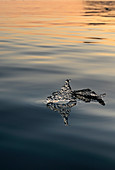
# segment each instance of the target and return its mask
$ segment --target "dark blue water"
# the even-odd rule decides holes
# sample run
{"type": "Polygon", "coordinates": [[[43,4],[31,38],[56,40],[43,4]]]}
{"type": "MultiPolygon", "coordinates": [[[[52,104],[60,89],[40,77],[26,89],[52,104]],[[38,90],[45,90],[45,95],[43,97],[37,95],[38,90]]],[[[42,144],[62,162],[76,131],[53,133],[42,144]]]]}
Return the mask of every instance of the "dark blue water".
{"type": "Polygon", "coordinates": [[[115,170],[115,96],[114,98],[115,85],[115,1],[62,1],[58,0],[54,1],[12,1],[14,0],[4,1],[0,0],[0,4],[0,93],[0,164],[1,170],[24,170],[28,169],[33,170],[44,170],[48,169],[61,170],[76,169],[80,170],[84,169],[91,170],[115,170]],[[69,126],[64,125],[63,119],[59,113],[49,109],[44,102],[47,96],[51,95],[51,93],[59,89],[67,78],[71,78],[71,83],[72,89],[77,89],[90,88],[99,94],[106,93],[104,100],[107,105],[103,106],[95,102],[85,103],[79,101],[75,106],[71,108],[71,112],[68,118],[69,126]]]}

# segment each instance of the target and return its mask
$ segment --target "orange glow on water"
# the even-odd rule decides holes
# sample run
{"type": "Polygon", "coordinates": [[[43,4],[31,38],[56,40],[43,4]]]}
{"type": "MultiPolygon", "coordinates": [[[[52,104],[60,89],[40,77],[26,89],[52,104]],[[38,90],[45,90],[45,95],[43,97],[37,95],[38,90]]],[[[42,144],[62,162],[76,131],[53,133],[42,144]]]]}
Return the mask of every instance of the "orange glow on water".
{"type": "Polygon", "coordinates": [[[0,1],[0,15],[4,16],[5,15],[9,15],[13,17],[17,16],[28,15],[51,15],[52,13],[52,17],[55,17],[56,14],[60,15],[64,14],[63,13],[68,15],[68,12],[72,13],[71,14],[76,11],[77,12],[81,10],[82,6],[82,1],[68,0],[62,0],[64,1],[56,0],[49,0],[31,1],[18,1],[10,0],[8,1],[0,1]]]}
{"type": "MultiPolygon", "coordinates": [[[[23,38],[25,44],[29,43],[38,46],[39,41],[41,45],[57,46],[66,45],[83,45],[83,49],[81,51],[89,50],[90,51],[93,47],[94,53],[93,51],[87,54],[85,53],[82,54],[78,52],[73,47],[73,51],[70,49],[75,56],[74,59],[79,59],[79,54],[82,59],[90,60],[92,56],[96,56],[95,50],[97,49],[106,50],[106,46],[110,47],[110,52],[109,54],[102,52],[97,54],[100,56],[104,56],[109,55],[113,60],[113,48],[115,45],[115,33],[114,35],[115,29],[115,10],[114,12],[115,3],[109,4],[105,0],[102,6],[101,1],[96,1],[74,0],[55,0],[23,1],[18,1],[10,0],[8,1],[0,1],[0,17],[1,15],[0,24],[0,31],[4,33],[0,35],[0,38],[5,39],[14,39],[21,42],[23,38]],[[103,45],[97,47],[91,45],[96,45],[98,44],[103,45]],[[7,32],[8,34],[4,34],[7,32]]],[[[31,61],[34,63],[64,63],[68,63],[76,68],[76,65],[74,66],[73,60],[68,60],[60,58],[65,56],[61,52],[61,56],[56,57],[48,56],[44,56],[47,54],[40,56],[34,55],[35,61],[31,61]],[[36,61],[36,58],[40,60],[36,61]]],[[[97,71],[95,70],[92,71],[93,67],[88,62],[87,67],[85,61],[81,63],[80,62],[78,67],[84,66],[89,74],[90,70],[92,74],[99,73],[99,70],[101,70],[101,65],[97,71]]],[[[114,69],[113,63],[109,68],[103,68],[103,71],[108,74],[112,73],[114,69]]],[[[29,55],[28,60],[33,57],[33,55],[29,55]]],[[[17,59],[22,59],[22,56],[17,56],[17,59]]],[[[14,45],[16,48],[21,46],[15,44],[14,45]]],[[[37,50],[33,46],[32,51],[37,50]]],[[[21,47],[23,48],[26,47],[27,45],[21,47]]],[[[66,54],[67,58],[68,56],[67,52],[66,54]]],[[[23,59],[27,59],[24,56],[23,59]]],[[[97,67],[95,63],[95,67],[97,67]]]]}

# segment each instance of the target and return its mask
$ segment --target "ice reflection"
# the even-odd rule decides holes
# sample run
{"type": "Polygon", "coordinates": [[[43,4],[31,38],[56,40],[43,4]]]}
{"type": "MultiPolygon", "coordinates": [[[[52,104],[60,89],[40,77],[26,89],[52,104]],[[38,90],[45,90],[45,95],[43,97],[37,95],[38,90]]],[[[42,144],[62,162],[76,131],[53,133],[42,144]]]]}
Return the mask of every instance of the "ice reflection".
{"type": "Polygon", "coordinates": [[[67,125],[68,125],[68,117],[71,111],[71,108],[76,105],[77,102],[75,101],[71,101],[69,102],[64,104],[63,102],[63,104],[57,103],[51,103],[53,102],[47,103],[47,107],[54,111],[58,111],[62,117],[64,121],[64,124],[67,125]]]}
{"type": "Polygon", "coordinates": [[[91,102],[97,102],[104,106],[105,104],[103,98],[106,94],[105,93],[103,94],[98,95],[93,91],[89,89],[76,90],[72,90],[70,84],[70,79],[67,79],[64,84],[59,91],[53,92],[51,96],[47,97],[46,102],[47,100],[47,107],[54,111],[55,111],[59,112],[62,117],[64,121],[65,125],[68,125],[68,117],[71,111],[71,108],[76,105],[79,100],[86,102],[86,103],[91,102]]]}

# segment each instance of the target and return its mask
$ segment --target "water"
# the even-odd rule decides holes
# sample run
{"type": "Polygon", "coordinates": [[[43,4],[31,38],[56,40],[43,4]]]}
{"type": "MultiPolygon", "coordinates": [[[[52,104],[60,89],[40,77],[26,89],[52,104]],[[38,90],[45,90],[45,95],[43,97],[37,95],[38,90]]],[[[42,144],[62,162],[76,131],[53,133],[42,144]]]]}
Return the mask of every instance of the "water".
{"type": "Polygon", "coordinates": [[[107,169],[115,170],[115,99],[114,95],[115,87],[115,35],[115,1],[107,1],[63,0],[56,0],[22,1],[8,0],[6,1],[0,0],[0,104],[0,163],[1,169],[5,170],[14,169],[18,170],[27,169],[33,170],[44,169],[86,169],[97,170],[107,169]],[[46,98],[61,87],[66,79],[71,79],[71,88],[77,90],[85,88],[90,88],[99,94],[106,93],[104,100],[106,104],[105,106],[92,102],[89,103],[79,102],[72,108],[68,120],[70,126],[64,126],[63,119],[59,113],[49,109],[44,102],[46,98]]]}

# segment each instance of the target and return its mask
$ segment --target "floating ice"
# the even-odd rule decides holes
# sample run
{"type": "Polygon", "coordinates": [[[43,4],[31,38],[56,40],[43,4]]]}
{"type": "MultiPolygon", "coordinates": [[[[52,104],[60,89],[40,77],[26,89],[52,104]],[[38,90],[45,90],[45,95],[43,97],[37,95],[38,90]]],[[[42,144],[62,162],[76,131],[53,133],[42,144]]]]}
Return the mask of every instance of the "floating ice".
{"type": "Polygon", "coordinates": [[[78,100],[81,100],[87,103],[87,102],[91,102],[94,101],[99,103],[104,106],[105,104],[105,103],[102,98],[105,96],[105,93],[100,95],[97,94],[93,91],[89,89],[75,90],[72,91],[70,84],[70,79],[68,79],[64,82],[66,83],[61,87],[61,89],[55,92],[53,92],[51,96],[47,97],[46,101],[47,105],[47,107],[54,111],[58,111],[61,115],[63,118],[65,125],[68,125],[68,117],[71,111],[71,108],[76,105],[78,100]]]}
{"type": "Polygon", "coordinates": [[[46,101],[48,102],[46,103],[66,103],[70,101],[75,101],[76,100],[75,96],[74,96],[70,86],[70,79],[67,79],[65,82],[65,83],[61,88],[59,91],[53,92],[51,96],[47,97],[46,101]]]}

